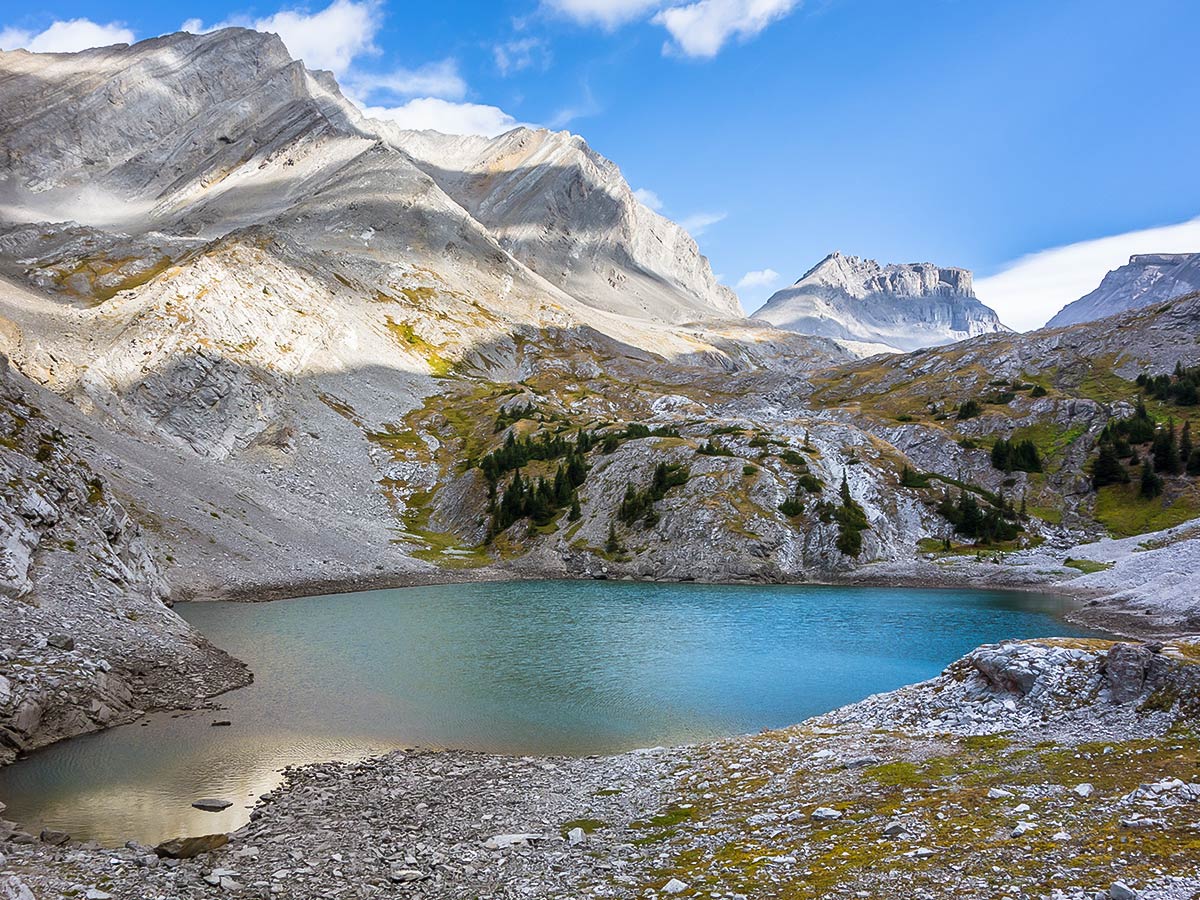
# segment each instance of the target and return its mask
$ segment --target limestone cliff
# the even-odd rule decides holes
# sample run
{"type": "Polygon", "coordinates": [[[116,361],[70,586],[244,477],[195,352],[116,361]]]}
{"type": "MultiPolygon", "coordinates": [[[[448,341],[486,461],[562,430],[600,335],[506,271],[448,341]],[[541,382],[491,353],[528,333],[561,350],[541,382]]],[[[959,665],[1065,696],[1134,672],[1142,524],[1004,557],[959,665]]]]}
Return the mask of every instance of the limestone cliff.
{"type": "Polygon", "coordinates": [[[888,265],[835,252],[813,267],[793,285],[775,293],[754,316],[782,328],[809,334],[903,350],[950,343],[981,334],[1007,331],[994,312],[975,297],[969,270],[939,267],[928,263],[888,265]]]}

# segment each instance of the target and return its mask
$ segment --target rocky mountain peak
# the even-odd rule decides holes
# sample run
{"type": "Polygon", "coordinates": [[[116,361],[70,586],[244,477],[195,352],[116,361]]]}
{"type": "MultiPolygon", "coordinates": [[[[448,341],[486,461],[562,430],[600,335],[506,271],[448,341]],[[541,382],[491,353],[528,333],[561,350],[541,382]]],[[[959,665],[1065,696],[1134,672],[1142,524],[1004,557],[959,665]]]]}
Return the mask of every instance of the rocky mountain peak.
{"type": "Polygon", "coordinates": [[[970,270],[927,263],[887,264],[835,251],[820,261],[791,286],[774,294],[754,316],[783,328],[868,345],[874,350],[909,349],[952,342],[979,334],[1006,330],[994,312],[975,298],[970,270]]]}

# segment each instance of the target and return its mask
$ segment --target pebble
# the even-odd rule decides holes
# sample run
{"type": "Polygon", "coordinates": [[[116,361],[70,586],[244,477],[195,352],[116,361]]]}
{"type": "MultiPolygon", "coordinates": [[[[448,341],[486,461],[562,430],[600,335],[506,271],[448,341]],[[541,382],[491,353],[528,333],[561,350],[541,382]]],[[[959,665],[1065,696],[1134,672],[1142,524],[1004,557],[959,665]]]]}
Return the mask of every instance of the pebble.
{"type": "Polygon", "coordinates": [[[663,889],[664,893],[671,894],[677,894],[687,890],[687,884],[675,878],[671,878],[664,886],[663,889]]]}

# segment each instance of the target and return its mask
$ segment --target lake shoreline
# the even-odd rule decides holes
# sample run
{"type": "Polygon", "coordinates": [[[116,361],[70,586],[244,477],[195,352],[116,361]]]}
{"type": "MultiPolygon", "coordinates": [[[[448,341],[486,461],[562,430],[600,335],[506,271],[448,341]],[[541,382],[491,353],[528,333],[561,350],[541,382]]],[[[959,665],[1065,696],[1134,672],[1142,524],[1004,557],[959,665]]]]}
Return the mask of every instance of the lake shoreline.
{"type": "Polygon", "coordinates": [[[249,824],[230,835],[228,845],[185,861],[160,860],[150,848],[134,844],[115,850],[40,842],[13,846],[6,865],[31,887],[48,896],[77,884],[110,893],[117,900],[145,896],[187,897],[215,882],[246,896],[320,897],[336,885],[348,896],[366,898],[402,885],[406,895],[425,898],[599,896],[617,898],[720,892],[758,897],[847,890],[878,896],[953,888],[958,896],[992,896],[1018,886],[1019,895],[1085,899],[1119,881],[1156,900],[1184,900],[1200,888],[1197,854],[1162,838],[1186,830],[1194,801],[1183,778],[1200,757],[1200,745],[1172,736],[1192,698],[1200,698],[1200,667],[1191,660],[1197,648],[1047,639],[1018,642],[972,652],[935,679],[843,707],[788,728],[697,744],[590,758],[510,756],[462,751],[398,751],[358,762],[317,764],[288,771],[283,784],[262,797],[249,824]],[[1127,794],[1158,778],[1163,786],[1139,803],[1148,825],[1127,828],[1127,794]],[[997,685],[1004,672],[1031,673],[1022,691],[997,685]],[[1149,701],[1168,689],[1184,702],[1160,710],[1149,701]],[[1119,838],[1124,842],[1118,859],[1101,851],[1119,838]]]}

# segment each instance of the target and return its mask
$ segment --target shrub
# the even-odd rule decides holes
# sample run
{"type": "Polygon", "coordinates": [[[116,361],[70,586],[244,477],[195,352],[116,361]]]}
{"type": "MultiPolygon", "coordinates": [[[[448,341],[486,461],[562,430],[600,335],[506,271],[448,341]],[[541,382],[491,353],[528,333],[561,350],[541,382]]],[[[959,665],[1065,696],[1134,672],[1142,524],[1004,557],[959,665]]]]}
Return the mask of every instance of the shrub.
{"type": "Polygon", "coordinates": [[[961,404],[957,414],[957,420],[967,420],[979,416],[982,412],[982,406],[976,399],[969,399],[961,404]]]}

